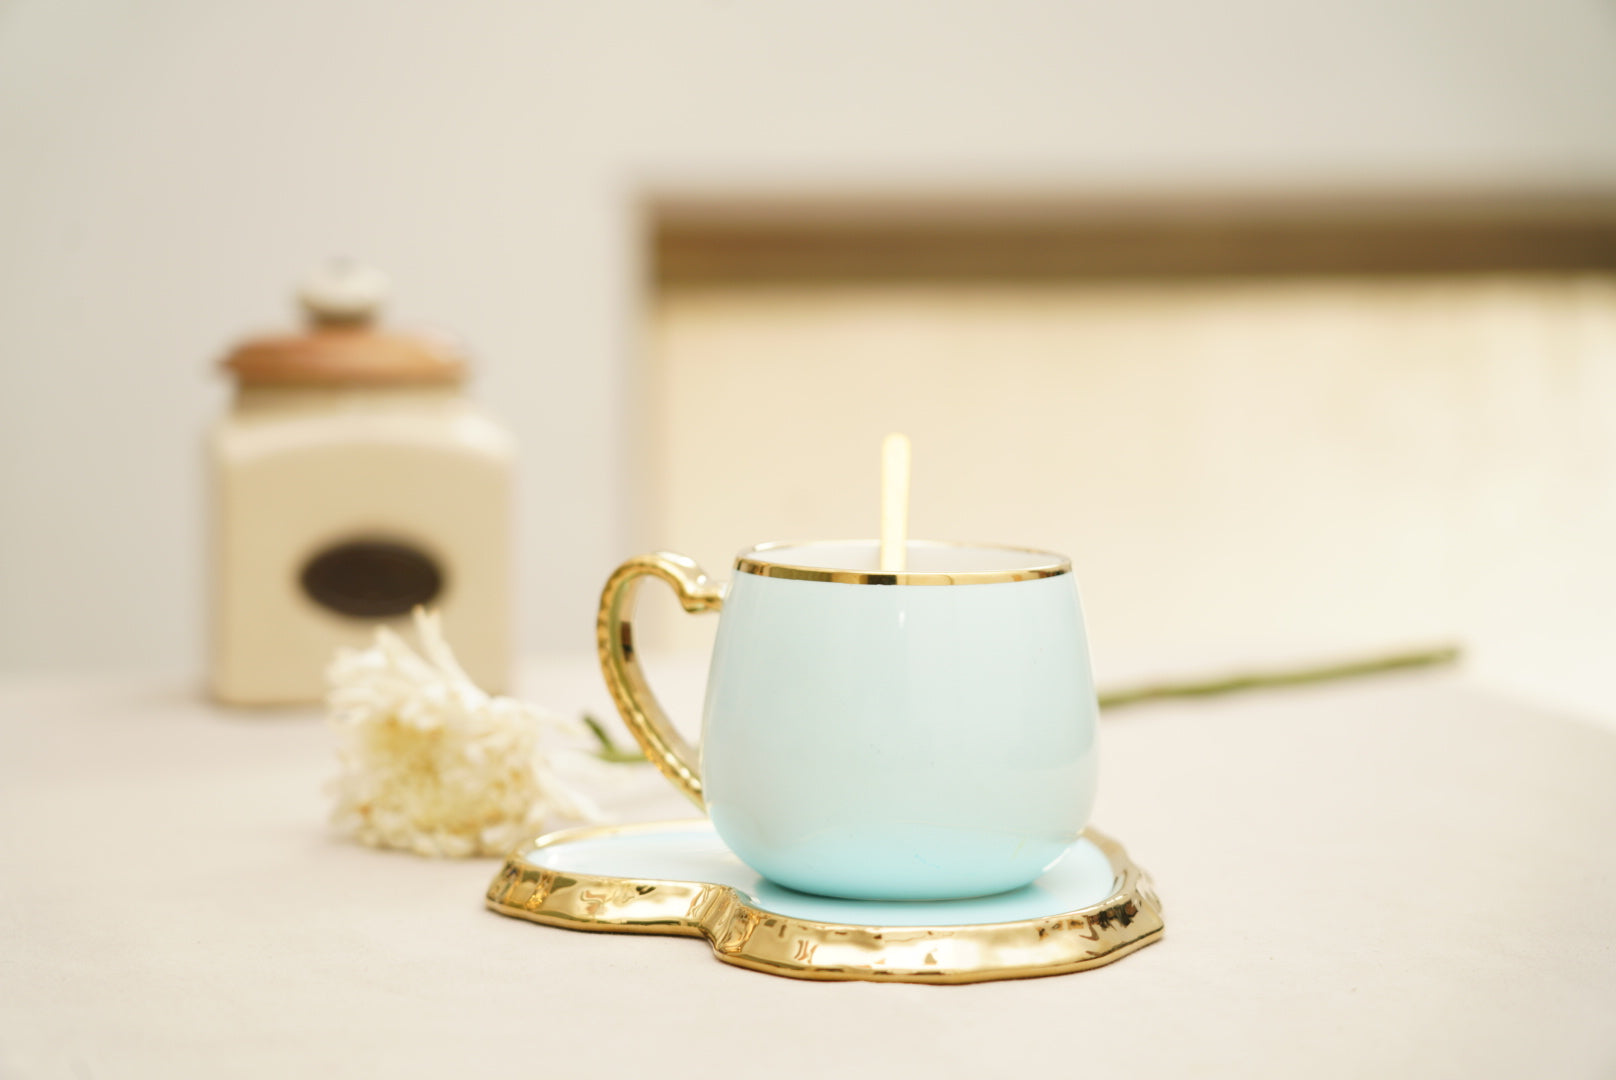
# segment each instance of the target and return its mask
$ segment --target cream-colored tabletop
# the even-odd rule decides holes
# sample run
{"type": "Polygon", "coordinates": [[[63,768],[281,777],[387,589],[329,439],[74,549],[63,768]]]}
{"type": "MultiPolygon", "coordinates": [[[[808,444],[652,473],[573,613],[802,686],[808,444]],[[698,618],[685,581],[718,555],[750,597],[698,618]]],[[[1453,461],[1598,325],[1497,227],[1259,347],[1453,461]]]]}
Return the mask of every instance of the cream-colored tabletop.
{"type": "MultiPolygon", "coordinates": [[[[1452,674],[1418,674],[1119,712],[1104,722],[1103,792],[1096,818],[1154,877],[1166,909],[1165,939],[1106,968],[1053,978],[949,987],[789,981],[722,965],[699,940],[575,933],[498,917],[481,905],[497,861],[434,861],[354,847],[327,833],[322,782],[333,772],[329,740],[316,712],[250,714],[212,708],[178,685],[88,678],[6,683],[0,691],[0,1077],[547,1076],[1418,1076],[1616,1076],[1616,734],[1474,691],[1452,674]]],[[[606,704],[588,658],[540,664],[523,686],[527,696],[566,708],[606,704]]],[[[683,814],[679,799],[642,765],[611,775],[607,803],[623,819],[683,814]]],[[[688,702],[700,680],[696,668],[671,673],[671,697],[688,702]]]]}

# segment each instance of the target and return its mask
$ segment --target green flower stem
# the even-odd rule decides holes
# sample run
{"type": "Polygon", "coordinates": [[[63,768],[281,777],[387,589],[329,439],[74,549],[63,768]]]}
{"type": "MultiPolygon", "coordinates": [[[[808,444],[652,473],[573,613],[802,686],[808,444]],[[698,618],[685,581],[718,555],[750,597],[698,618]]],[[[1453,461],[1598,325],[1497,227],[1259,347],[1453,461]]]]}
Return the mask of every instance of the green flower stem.
{"type": "Polygon", "coordinates": [[[1111,710],[1163,699],[1208,697],[1250,691],[1315,684],[1374,675],[1401,670],[1454,664],[1461,658],[1461,650],[1455,646],[1443,646],[1431,649],[1403,652],[1336,663],[1248,672],[1202,680],[1168,681],[1100,692],[1099,702],[1102,709],[1111,710]]]}

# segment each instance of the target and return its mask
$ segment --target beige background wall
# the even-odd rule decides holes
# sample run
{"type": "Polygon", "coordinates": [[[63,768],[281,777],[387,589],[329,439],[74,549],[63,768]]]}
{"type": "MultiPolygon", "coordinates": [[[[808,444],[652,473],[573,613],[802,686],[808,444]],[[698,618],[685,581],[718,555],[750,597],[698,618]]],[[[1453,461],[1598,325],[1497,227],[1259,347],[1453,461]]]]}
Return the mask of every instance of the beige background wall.
{"type": "Polygon", "coordinates": [[[594,592],[609,565],[652,539],[633,475],[643,276],[638,207],[654,191],[934,189],[1108,191],[1138,187],[1608,186],[1616,183],[1616,13],[1602,0],[1169,3],[1164,5],[868,0],[789,4],[682,0],[658,3],[97,3],[8,0],[0,19],[0,667],[111,665],[196,669],[201,639],[200,433],[225,400],[209,362],[242,331],[284,322],[288,282],[312,261],[339,251],[365,256],[394,273],[400,315],[438,320],[467,334],[483,358],[479,391],[523,443],[521,616],[526,649],[588,647],[594,592]]]}
{"type": "MultiPolygon", "coordinates": [[[[1603,655],[1616,652],[1616,568],[1616,276],[1559,274],[1133,283],[871,284],[673,288],[657,307],[652,369],[657,536],[722,575],[736,549],[762,539],[876,534],[878,446],[886,430],[905,429],[916,443],[911,526],[917,536],[1041,545],[1073,555],[1102,682],[1290,665],[1455,641],[1466,645],[1473,670],[1491,682],[1567,703],[1608,708],[1603,655]]],[[[664,640],[700,648],[713,621],[677,616],[672,600],[661,603],[664,640]]]]}

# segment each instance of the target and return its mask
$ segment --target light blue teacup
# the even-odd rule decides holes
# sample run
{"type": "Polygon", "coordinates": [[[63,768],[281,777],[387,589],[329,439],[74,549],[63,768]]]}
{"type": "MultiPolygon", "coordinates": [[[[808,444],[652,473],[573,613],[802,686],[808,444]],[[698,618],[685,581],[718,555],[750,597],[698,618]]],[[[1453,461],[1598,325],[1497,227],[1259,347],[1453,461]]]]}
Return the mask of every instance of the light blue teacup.
{"type": "Polygon", "coordinates": [[[1007,547],[910,541],[904,573],[878,571],[879,544],[874,540],[764,544],[740,554],[727,595],[688,558],[663,552],[631,559],[610,576],[601,599],[597,638],[606,681],[627,724],[653,762],[709,816],[723,841],[749,866],[776,883],[805,892],[860,899],[905,900],[964,898],[1015,889],[1036,880],[1077,839],[1091,812],[1096,785],[1096,702],[1080,605],[1069,560],[1056,554],[1007,547]],[[723,610],[707,686],[700,760],[658,707],[638,663],[631,619],[636,589],[647,574],[672,584],[687,612],[723,610]]]}

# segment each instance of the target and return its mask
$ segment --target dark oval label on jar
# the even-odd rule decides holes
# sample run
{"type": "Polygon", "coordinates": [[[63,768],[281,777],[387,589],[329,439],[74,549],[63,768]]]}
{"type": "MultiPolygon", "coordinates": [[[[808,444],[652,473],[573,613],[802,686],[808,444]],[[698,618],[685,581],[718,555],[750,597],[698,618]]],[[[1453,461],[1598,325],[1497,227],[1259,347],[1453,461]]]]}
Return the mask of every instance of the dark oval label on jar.
{"type": "Polygon", "coordinates": [[[429,603],[441,593],[444,577],[435,560],[418,549],[402,543],[377,540],[354,540],[335,545],[316,554],[306,563],[299,578],[304,592],[315,602],[332,611],[349,617],[382,618],[408,614],[414,607],[429,603]]]}

